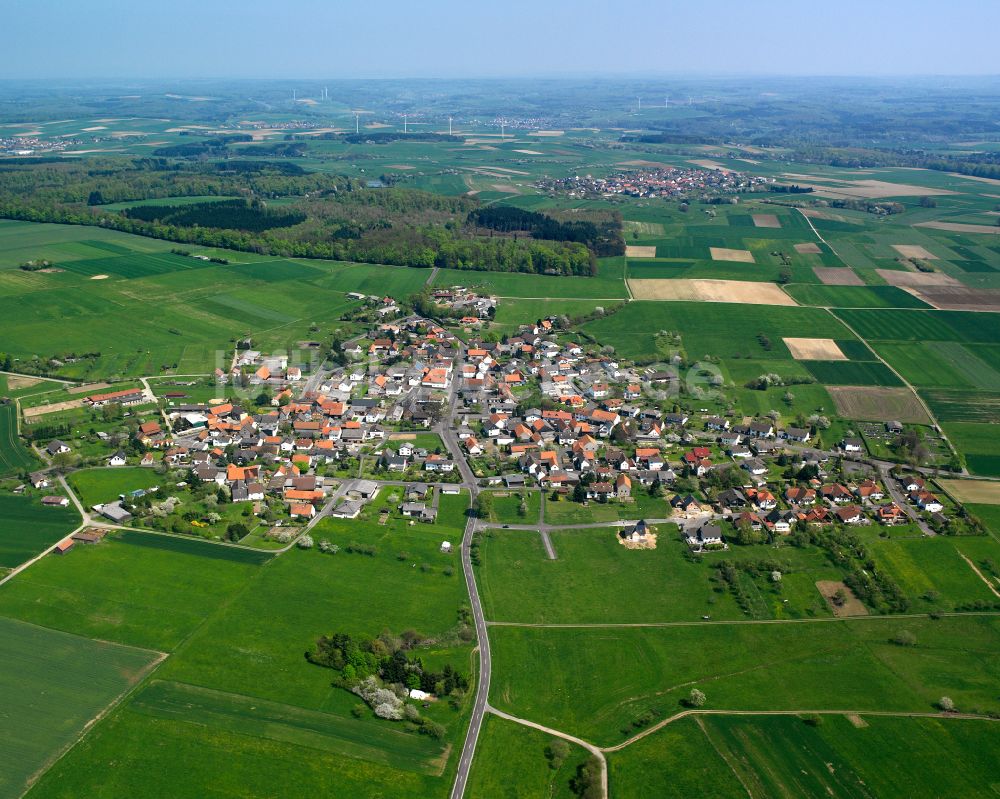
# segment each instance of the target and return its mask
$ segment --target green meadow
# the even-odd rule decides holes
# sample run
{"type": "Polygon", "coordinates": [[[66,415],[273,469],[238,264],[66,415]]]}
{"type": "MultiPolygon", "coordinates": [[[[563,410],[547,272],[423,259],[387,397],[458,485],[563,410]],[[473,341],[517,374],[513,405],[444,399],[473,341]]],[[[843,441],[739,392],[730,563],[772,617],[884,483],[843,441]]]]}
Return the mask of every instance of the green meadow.
{"type": "Polygon", "coordinates": [[[634,731],[631,721],[648,712],[657,720],[681,710],[680,701],[696,686],[708,696],[707,708],[741,710],[797,709],[931,711],[941,695],[951,696],[959,708],[999,711],[995,688],[1000,669],[993,654],[1000,643],[1000,622],[994,617],[971,616],[936,619],[883,619],[775,624],[739,623],[652,628],[547,629],[520,627],[491,627],[494,671],[490,701],[500,709],[580,736],[600,744],[615,744],[634,731]],[[915,646],[900,646],[889,640],[904,629],[915,635],[915,646]]]}
{"type": "Polygon", "coordinates": [[[0,567],[13,568],[41,552],[73,531],[80,524],[80,517],[75,507],[43,506],[37,496],[23,496],[0,494],[0,567]]]}
{"type": "Polygon", "coordinates": [[[22,795],[32,779],[66,748],[72,745],[90,723],[124,692],[134,685],[155,660],[156,653],[88,639],[0,617],[0,636],[4,643],[4,656],[0,665],[0,697],[4,710],[0,715],[0,796],[13,799],[22,795]]]}

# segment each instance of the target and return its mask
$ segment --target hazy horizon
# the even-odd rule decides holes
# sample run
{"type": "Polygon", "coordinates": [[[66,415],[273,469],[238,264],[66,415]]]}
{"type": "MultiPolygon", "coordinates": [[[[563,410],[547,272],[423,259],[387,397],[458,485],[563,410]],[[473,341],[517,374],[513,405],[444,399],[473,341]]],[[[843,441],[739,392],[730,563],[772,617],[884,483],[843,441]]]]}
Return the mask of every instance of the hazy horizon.
{"type": "Polygon", "coordinates": [[[279,6],[257,0],[208,4],[182,0],[158,9],[123,7],[113,0],[98,0],[86,5],[56,0],[37,0],[5,18],[6,37],[0,57],[0,80],[118,80],[341,79],[625,78],[703,78],[811,76],[837,78],[990,77],[1000,74],[1000,52],[994,42],[1000,27],[1000,4],[983,0],[886,0],[878,5],[852,0],[821,8],[789,0],[761,0],[753,5],[723,0],[706,9],[637,0],[580,10],[580,4],[562,0],[542,4],[512,0],[502,7],[481,7],[444,0],[417,5],[387,0],[374,13],[366,7],[336,7],[318,0],[297,0],[279,6]],[[962,36],[944,36],[944,30],[961,26],[962,36]]]}

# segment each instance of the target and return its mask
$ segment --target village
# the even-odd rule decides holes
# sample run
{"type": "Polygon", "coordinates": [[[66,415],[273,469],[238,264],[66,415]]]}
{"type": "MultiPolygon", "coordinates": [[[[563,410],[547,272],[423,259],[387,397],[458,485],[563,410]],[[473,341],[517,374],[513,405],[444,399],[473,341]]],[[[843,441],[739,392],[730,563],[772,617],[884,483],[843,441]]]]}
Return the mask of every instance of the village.
{"type": "MultiPolygon", "coordinates": [[[[677,370],[635,367],[577,338],[555,318],[542,319],[494,342],[476,333],[495,311],[498,300],[461,289],[435,290],[433,301],[453,314],[450,325],[401,310],[409,305],[391,297],[367,298],[374,311],[365,332],[341,344],[343,364],[293,363],[286,354],[263,354],[247,339],[235,350],[229,370],[217,369],[213,379],[223,400],[186,403],[183,390],[155,396],[141,387],[100,392],[84,397],[89,408],[135,415],[127,443],[102,433],[104,467],[148,467],[163,479],[88,508],[103,524],[136,526],[237,542],[254,540],[287,545],[324,516],[357,519],[387,485],[401,488],[393,507],[378,507],[416,523],[434,525],[440,496],[465,490],[505,496],[542,492],[547,503],[576,503],[584,519],[589,509],[614,506],[617,521],[610,525],[631,549],[655,545],[658,525],[673,523],[692,551],[705,552],[737,544],[764,543],[805,530],[832,527],[911,525],[923,535],[961,531],[969,522],[952,500],[939,498],[927,473],[865,456],[862,439],[848,436],[823,449],[814,447],[815,426],[780,426],[772,419],[714,415],[683,408],[690,399],[666,390],[680,384],[677,370]]],[[[51,462],[72,457],[73,446],[56,438],[41,453],[51,462]]],[[[45,469],[29,476],[32,489],[43,490],[54,483],[45,469]]],[[[45,504],[68,504],[65,495],[44,496],[45,504]]]]}
{"type": "Polygon", "coordinates": [[[557,193],[565,193],[570,197],[612,197],[618,195],[637,198],[676,198],[689,196],[694,192],[729,195],[764,190],[772,180],[722,168],[663,167],[617,172],[607,177],[579,176],[556,179],[545,179],[536,184],[538,188],[557,193]]]}

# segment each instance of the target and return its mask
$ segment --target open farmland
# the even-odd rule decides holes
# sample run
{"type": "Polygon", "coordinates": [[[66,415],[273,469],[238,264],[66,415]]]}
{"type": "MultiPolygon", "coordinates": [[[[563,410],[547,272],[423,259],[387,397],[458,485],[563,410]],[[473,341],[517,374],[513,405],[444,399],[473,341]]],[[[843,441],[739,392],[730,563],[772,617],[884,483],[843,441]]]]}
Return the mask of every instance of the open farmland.
{"type": "Polygon", "coordinates": [[[43,551],[69,534],[79,525],[80,517],[74,507],[48,507],[42,505],[37,497],[0,494],[0,563],[0,567],[13,568],[43,551]]]}
{"type": "Polygon", "coordinates": [[[1000,483],[991,481],[943,479],[938,482],[945,491],[957,501],[964,503],[985,504],[995,505],[1000,503],[1000,483]]]}
{"type": "Polygon", "coordinates": [[[174,649],[204,621],[206,609],[215,608],[254,576],[258,567],[254,563],[211,557],[216,551],[239,552],[212,544],[131,531],[92,546],[78,546],[63,556],[46,558],[0,588],[0,614],[83,636],[165,651],[174,649]],[[186,550],[144,546],[139,542],[149,539],[188,545],[186,550]]]}
{"type": "Polygon", "coordinates": [[[0,636],[4,643],[4,656],[0,665],[0,699],[5,710],[0,716],[0,796],[16,798],[50,764],[118,697],[140,680],[157,658],[156,653],[83,638],[0,617],[0,636]],[[86,679],[69,679],[74,674],[85,675],[86,679]]]}
{"type": "Polygon", "coordinates": [[[781,340],[784,336],[794,336],[806,329],[815,336],[837,339],[853,339],[848,330],[824,310],[807,308],[688,302],[665,303],[637,301],[629,304],[627,310],[587,324],[583,328],[602,342],[615,346],[618,351],[628,357],[653,358],[657,356],[655,340],[651,334],[661,330],[681,332],[684,348],[693,359],[712,354],[723,358],[745,355],[761,359],[787,359],[791,356],[781,340]],[[765,349],[756,338],[762,333],[768,337],[772,349],[765,349]]]}
{"type": "Polygon", "coordinates": [[[31,468],[37,463],[37,459],[22,443],[18,437],[17,426],[16,407],[12,404],[0,405],[0,476],[31,468]]]}
{"type": "Polygon", "coordinates": [[[497,627],[491,629],[495,673],[491,686],[491,702],[501,709],[606,745],[619,743],[635,718],[650,709],[654,719],[662,719],[680,710],[679,701],[695,686],[705,691],[715,709],[811,709],[933,711],[936,700],[947,691],[960,706],[999,709],[994,688],[1000,673],[994,653],[1000,637],[1000,622],[990,617],[896,620],[890,617],[780,625],[705,625],[665,628],[552,629],[497,627]],[[895,646],[888,639],[902,628],[911,631],[921,645],[910,648],[895,646]],[[571,670],[563,666],[570,658],[578,665],[571,670]],[[783,680],[773,680],[775,668],[780,668],[783,680]]]}
{"type": "Polygon", "coordinates": [[[554,768],[545,751],[555,738],[542,732],[490,715],[484,722],[477,747],[477,754],[466,795],[472,799],[495,799],[499,797],[513,797],[544,796],[553,799],[571,799],[574,795],[569,784],[578,767],[586,758],[586,752],[580,747],[570,744],[570,753],[558,768],[554,768]]]}
{"type": "Polygon", "coordinates": [[[848,419],[885,421],[894,420],[904,423],[928,424],[929,420],[926,411],[911,391],[905,388],[830,386],[828,390],[835,403],[838,414],[848,419]]]}
{"type": "MultiPolygon", "coordinates": [[[[615,527],[551,531],[550,537],[559,559],[547,560],[538,534],[524,531],[496,531],[483,541],[483,563],[477,573],[487,619],[496,622],[562,624],[584,623],[613,624],[695,621],[708,614],[717,619],[743,619],[747,617],[729,593],[716,593],[716,565],[730,555],[712,552],[696,562],[685,558],[686,548],[673,524],[657,524],[657,548],[650,550],[631,550],[618,544],[615,527]]],[[[787,548],[774,557],[786,578],[781,596],[749,579],[745,587],[755,600],[755,611],[760,618],[798,618],[830,615],[814,586],[817,580],[838,577],[839,571],[829,566],[821,552],[787,548]]],[[[745,556],[763,555],[763,548],[745,556]]]]}
{"type": "Polygon", "coordinates": [[[728,280],[690,279],[677,278],[668,280],[646,279],[629,279],[629,287],[636,300],[696,301],[767,305],[796,305],[796,302],[777,286],[770,283],[728,280]]]}
{"type": "Polygon", "coordinates": [[[858,799],[895,796],[932,799],[948,795],[987,796],[992,778],[991,754],[1000,741],[1000,726],[989,721],[940,718],[891,718],[867,715],[823,715],[819,720],[806,714],[781,716],[700,716],[679,721],[609,757],[614,796],[626,799],[653,796],[675,799],[698,795],[720,797],[793,796],[805,799],[858,799]]]}

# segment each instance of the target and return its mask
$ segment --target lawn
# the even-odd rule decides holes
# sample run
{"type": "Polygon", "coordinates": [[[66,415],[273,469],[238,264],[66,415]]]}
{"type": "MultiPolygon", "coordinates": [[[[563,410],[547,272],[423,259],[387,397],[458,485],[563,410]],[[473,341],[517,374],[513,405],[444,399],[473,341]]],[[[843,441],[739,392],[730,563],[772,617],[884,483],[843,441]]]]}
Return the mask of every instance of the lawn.
{"type": "Polygon", "coordinates": [[[549,797],[553,799],[569,799],[576,795],[570,788],[570,780],[575,774],[578,765],[586,761],[588,753],[579,746],[568,744],[571,751],[559,768],[553,769],[546,753],[547,748],[555,738],[547,734],[487,713],[479,736],[474,762],[465,795],[471,799],[520,799],[524,797],[549,797]]]}
{"type": "Polygon", "coordinates": [[[13,568],[41,552],[73,531],[80,524],[80,516],[72,505],[68,507],[44,507],[37,496],[0,495],[0,567],[13,568]]]}
{"type": "Polygon", "coordinates": [[[949,617],[942,619],[884,619],[774,624],[719,624],[653,628],[549,629],[495,626],[490,632],[494,667],[490,701],[500,709],[602,744],[615,744],[634,732],[632,721],[647,711],[659,719],[678,711],[680,701],[695,685],[707,693],[709,709],[770,709],[931,710],[941,695],[950,695],[961,708],[1000,711],[996,690],[1000,667],[994,654],[1000,644],[1000,620],[992,617],[949,617]],[[916,635],[916,646],[898,646],[888,640],[904,629],[916,635]]]}
{"type": "Polygon", "coordinates": [[[84,506],[89,508],[95,505],[116,501],[121,494],[162,485],[167,478],[156,473],[152,468],[138,467],[110,467],[86,469],[74,472],[67,479],[84,506]]]}
{"type": "Polygon", "coordinates": [[[551,525],[571,525],[624,520],[636,520],[640,518],[669,518],[671,511],[665,497],[653,498],[643,490],[639,490],[634,493],[632,502],[611,501],[604,503],[593,501],[586,505],[568,500],[553,501],[546,498],[545,507],[545,523],[551,525]]]}
{"type": "Polygon", "coordinates": [[[65,555],[48,557],[0,587],[0,614],[84,636],[163,651],[173,650],[204,622],[206,615],[216,610],[258,573],[258,567],[248,562],[227,561],[203,555],[218,552],[242,552],[215,545],[129,531],[119,538],[108,538],[98,545],[79,545],[65,555]],[[126,543],[147,541],[188,544],[188,552],[126,543]]]}
{"type": "Polygon", "coordinates": [[[536,524],[539,520],[541,497],[541,491],[498,490],[493,492],[494,500],[490,520],[495,523],[518,524],[536,524]],[[523,498],[526,513],[522,516],[520,510],[523,498]]]}
{"type": "Polygon", "coordinates": [[[74,742],[91,720],[140,679],[155,659],[155,653],[87,639],[0,617],[0,637],[3,641],[3,657],[0,661],[0,757],[0,797],[20,797],[31,778],[74,742]]]}

